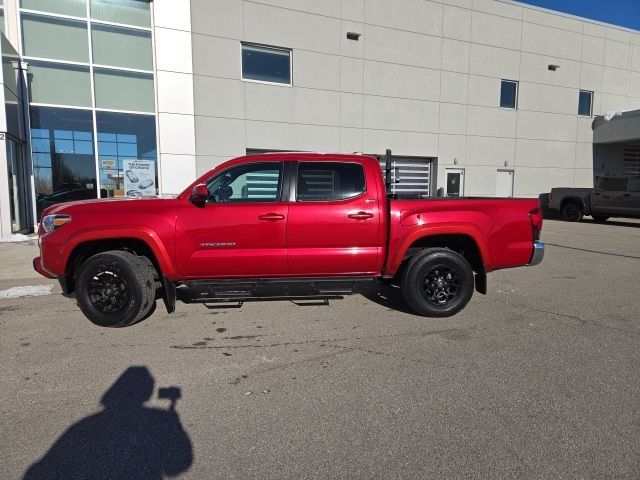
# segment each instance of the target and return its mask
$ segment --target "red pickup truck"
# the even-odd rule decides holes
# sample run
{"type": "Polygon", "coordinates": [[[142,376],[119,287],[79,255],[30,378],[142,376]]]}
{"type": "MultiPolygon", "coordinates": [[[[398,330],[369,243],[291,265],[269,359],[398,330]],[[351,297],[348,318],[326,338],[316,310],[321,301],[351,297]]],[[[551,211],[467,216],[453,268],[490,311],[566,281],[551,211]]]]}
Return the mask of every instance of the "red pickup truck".
{"type": "Polygon", "coordinates": [[[386,192],[397,172],[391,172],[387,151],[387,175],[382,174],[379,160],[371,156],[310,153],[273,153],[236,158],[216,167],[174,198],[125,198],[80,201],[48,207],[43,213],[39,229],[40,256],[33,260],[35,270],[47,277],[59,279],[64,294],[75,293],[79,307],[88,319],[99,326],[120,327],[132,325],[151,315],[159,298],[164,300],[168,313],[174,312],[176,301],[212,303],[274,298],[333,298],[359,291],[362,284],[380,280],[400,284],[405,301],[417,314],[427,316],[451,316],[465,307],[475,290],[486,294],[486,274],[497,269],[538,264],[544,255],[544,245],[538,242],[543,220],[538,199],[439,198],[423,199],[398,199],[386,192]]]}

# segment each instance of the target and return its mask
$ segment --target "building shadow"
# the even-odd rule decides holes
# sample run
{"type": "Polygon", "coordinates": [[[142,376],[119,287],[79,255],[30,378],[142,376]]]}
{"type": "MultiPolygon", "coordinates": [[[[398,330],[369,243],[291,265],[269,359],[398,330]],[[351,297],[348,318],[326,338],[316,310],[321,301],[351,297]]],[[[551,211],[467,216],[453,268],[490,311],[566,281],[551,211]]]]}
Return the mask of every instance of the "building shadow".
{"type": "Polygon", "coordinates": [[[104,394],[101,400],[103,410],[81,420],[66,430],[41,459],[32,465],[23,476],[24,480],[118,479],[154,480],[177,475],[188,470],[192,464],[193,454],[190,438],[182,426],[175,406],[182,393],[178,387],[160,388],[158,397],[170,400],[169,409],[152,408],[144,405],[152,397],[155,381],[145,366],[135,366],[127,369],[104,394]]]}

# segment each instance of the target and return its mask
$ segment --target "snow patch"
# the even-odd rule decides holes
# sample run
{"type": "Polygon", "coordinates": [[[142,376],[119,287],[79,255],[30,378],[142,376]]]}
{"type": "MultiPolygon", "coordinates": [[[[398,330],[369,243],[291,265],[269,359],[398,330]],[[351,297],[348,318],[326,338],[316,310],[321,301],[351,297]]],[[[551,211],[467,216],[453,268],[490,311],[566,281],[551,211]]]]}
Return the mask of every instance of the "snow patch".
{"type": "Polygon", "coordinates": [[[53,285],[38,285],[36,286],[30,286],[14,287],[4,290],[0,290],[0,299],[8,299],[25,297],[36,296],[41,296],[48,295],[52,294],[53,285]]]}
{"type": "Polygon", "coordinates": [[[11,243],[26,242],[30,241],[35,240],[38,238],[36,237],[30,237],[26,235],[22,234],[12,234],[12,235],[5,237],[0,237],[0,243],[11,243]]]}

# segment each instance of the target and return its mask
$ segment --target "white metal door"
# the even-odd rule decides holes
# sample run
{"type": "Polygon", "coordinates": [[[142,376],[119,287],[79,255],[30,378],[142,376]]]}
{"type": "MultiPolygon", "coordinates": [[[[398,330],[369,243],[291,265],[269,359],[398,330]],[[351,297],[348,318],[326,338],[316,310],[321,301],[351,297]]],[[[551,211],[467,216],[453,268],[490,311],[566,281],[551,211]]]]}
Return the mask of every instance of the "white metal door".
{"type": "Polygon", "coordinates": [[[497,170],[496,183],[496,197],[513,197],[513,188],[514,170],[501,170],[497,170]]]}
{"type": "Polygon", "coordinates": [[[447,196],[452,197],[460,197],[464,196],[464,169],[446,169],[446,192],[447,196]]]}

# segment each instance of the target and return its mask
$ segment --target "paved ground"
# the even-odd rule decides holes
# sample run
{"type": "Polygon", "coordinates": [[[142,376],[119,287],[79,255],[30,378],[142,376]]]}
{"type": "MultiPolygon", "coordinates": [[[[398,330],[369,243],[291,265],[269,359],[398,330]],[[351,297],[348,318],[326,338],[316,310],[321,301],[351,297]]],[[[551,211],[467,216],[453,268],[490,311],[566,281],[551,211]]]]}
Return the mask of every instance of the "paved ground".
{"type": "MultiPolygon", "coordinates": [[[[245,305],[242,309],[208,310],[201,306],[179,305],[177,314],[167,316],[160,308],[149,320],[128,329],[114,330],[96,328],[83,318],[72,301],[57,295],[0,301],[0,479],[19,478],[33,465],[27,478],[61,477],[152,479],[175,474],[194,479],[233,478],[640,478],[640,221],[609,224],[546,222],[543,239],[549,246],[542,266],[493,273],[488,296],[475,295],[466,310],[452,319],[424,319],[396,310],[397,303],[356,296],[324,306],[299,306],[284,302],[245,305]],[[173,397],[178,390],[158,391],[158,387],[178,386],[181,396],[172,410],[166,396],[173,397]]],[[[18,264],[10,275],[0,276],[1,286],[46,284],[18,264]]],[[[3,263],[30,256],[34,246],[0,245],[3,263]]]]}

